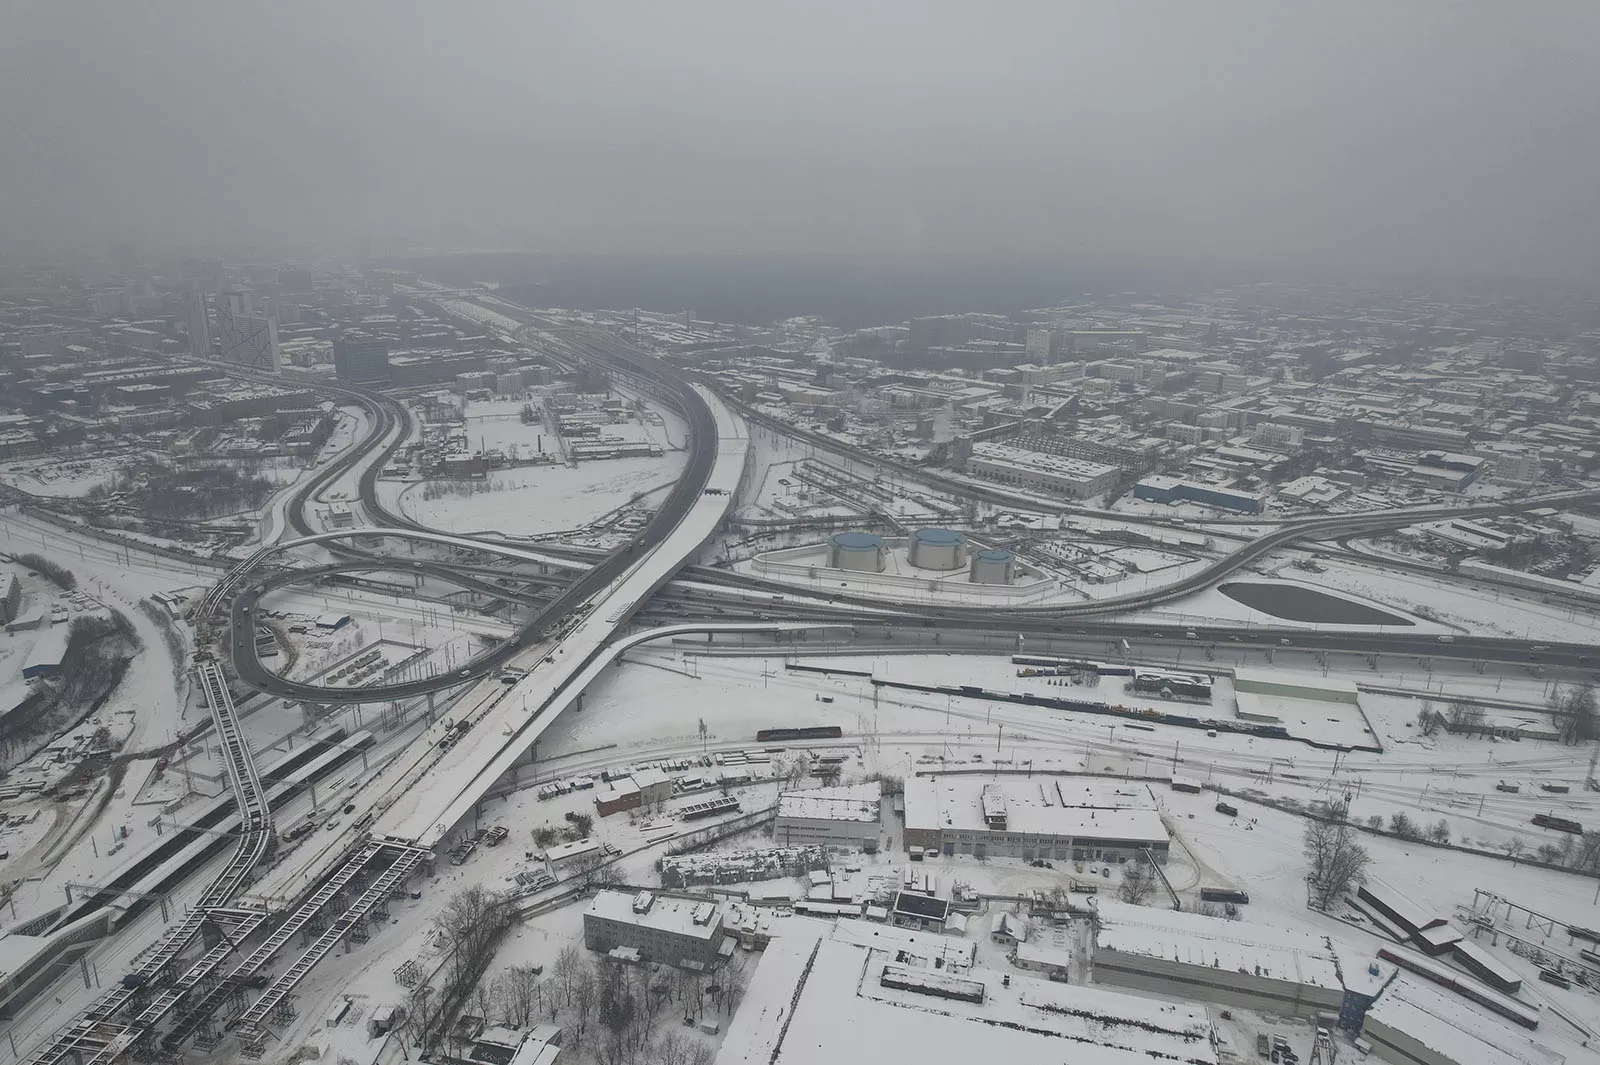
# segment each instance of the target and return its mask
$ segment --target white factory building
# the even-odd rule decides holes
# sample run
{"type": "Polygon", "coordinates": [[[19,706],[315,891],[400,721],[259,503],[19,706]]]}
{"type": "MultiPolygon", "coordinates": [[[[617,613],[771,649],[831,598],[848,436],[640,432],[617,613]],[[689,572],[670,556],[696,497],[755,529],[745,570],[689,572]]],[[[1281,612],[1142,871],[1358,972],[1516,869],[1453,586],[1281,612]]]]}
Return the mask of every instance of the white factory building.
{"type": "Polygon", "coordinates": [[[1086,498],[1106,492],[1116,485],[1120,476],[1118,467],[1102,463],[1033,451],[992,442],[981,442],[973,445],[967,464],[968,472],[978,477],[1019,488],[1075,498],[1086,498]]]}
{"type": "Polygon", "coordinates": [[[882,828],[880,783],[875,782],[785,792],[780,795],[773,836],[774,842],[785,847],[810,845],[874,851],[878,848],[882,828]]]}
{"type": "Polygon", "coordinates": [[[711,968],[731,953],[735,940],[724,934],[722,905],[712,900],[647,891],[632,892],[601,890],[584,913],[584,936],[586,948],[627,961],[646,962],[699,970],[711,968]]]}
{"type": "MultiPolygon", "coordinates": [[[[1323,1012],[1338,1014],[1344,1004],[1345,988],[1339,959],[1328,937],[1306,932],[1153,907],[1133,906],[1097,896],[1093,961],[1094,982],[1241,1007],[1271,1014],[1312,1018],[1323,1012]]],[[[1382,974],[1393,975],[1390,966],[1382,974]]]]}
{"type": "Polygon", "coordinates": [[[1080,791],[1082,781],[1043,776],[996,780],[981,776],[946,774],[915,777],[905,783],[905,845],[948,855],[969,855],[982,858],[1050,859],[1064,861],[1127,861],[1148,850],[1157,862],[1165,863],[1170,838],[1154,806],[1130,806],[1098,791],[1080,791]]]}
{"type": "Polygon", "coordinates": [[[1508,1025],[1497,1016],[1458,996],[1403,975],[1387,988],[1366,1014],[1362,1036],[1384,1060],[1401,1065],[1523,1065],[1531,1061],[1557,1062],[1563,1059],[1560,1051],[1532,1039],[1526,1030],[1508,1025]]]}
{"type": "Polygon", "coordinates": [[[717,1065],[835,1065],[854,1062],[973,1063],[1070,1062],[1074,1065],[1148,1065],[1159,1061],[1214,1065],[1220,1060],[1207,1010],[1184,1003],[1159,1002],[1111,990],[1052,982],[1018,972],[991,969],[952,957],[948,945],[972,941],[841,919],[832,926],[792,919],[768,944],[715,1060],[717,1065]]]}

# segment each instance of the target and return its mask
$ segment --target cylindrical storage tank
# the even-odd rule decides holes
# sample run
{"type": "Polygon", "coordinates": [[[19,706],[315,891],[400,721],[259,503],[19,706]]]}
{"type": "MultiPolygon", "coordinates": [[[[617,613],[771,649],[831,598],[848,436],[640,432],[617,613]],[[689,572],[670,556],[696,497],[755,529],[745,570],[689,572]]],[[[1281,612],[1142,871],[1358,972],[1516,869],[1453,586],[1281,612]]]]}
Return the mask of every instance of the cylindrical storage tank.
{"type": "Polygon", "coordinates": [[[908,558],[911,565],[918,568],[947,571],[959,569],[964,561],[965,537],[961,532],[945,529],[924,529],[913,532],[909,545],[908,558]]]}
{"type": "Polygon", "coordinates": [[[1011,551],[1002,549],[983,549],[972,554],[969,575],[969,583],[990,584],[1010,584],[1013,576],[1016,555],[1011,551]]]}
{"type": "Polygon", "coordinates": [[[860,532],[842,532],[831,535],[828,542],[828,553],[829,565],[835,568],[868,572],[882,572],[884,568],[884,558],[885,546],[882,537],[875,534],[860,532]]]}

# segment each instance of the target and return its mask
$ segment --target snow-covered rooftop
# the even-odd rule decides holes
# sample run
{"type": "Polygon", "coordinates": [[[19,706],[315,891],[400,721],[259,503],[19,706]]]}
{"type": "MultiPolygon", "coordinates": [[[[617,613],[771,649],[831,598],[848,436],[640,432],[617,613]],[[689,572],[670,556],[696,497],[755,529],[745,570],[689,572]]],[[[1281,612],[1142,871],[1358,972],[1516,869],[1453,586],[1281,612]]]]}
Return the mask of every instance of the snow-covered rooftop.
{"type": "Polygon", "coordinates": [[[1006,780],[997,783],[984,776],[947,775],[910,779],[905,786],[905,822],[908,829],[949,829],[982,833],[993,830],[984,818],[983,789],[998,787],[1005,800],[1005,832],[1062,837],[1129,840],[1167,843],[1169,836],[1156,810],[1146,807],[1091,806],[1065,805],[1038,780],[1006,780]]]}
{"type": "Polygon", "coordinates": [[[1498,1016],[1456,996],[1446,995],[1404,975],[1393,982],[1368,1012],[1366,1024],[1392,1028],[1456,1061],[1482,1065],[1557,1065],[1564,1056],[1531,1040],[1524,1031],[1500,1020],[1498,1016]]]}
{"type": "Polygon", "coordinates": [[[709,940],[723,936],[720,908],[717,903],[644,892],[601,891],[590,904],[586,915],[679,935],[709,940]]]}
{"type": "Polygon", "coordinates": [[[851,822],[876,823],[880,818],[881,786],[876,781],[859,784],[784,792],[779,799],[778,817],[851,822]]]}
{"type": "Polygon", "coordinates": [[[1100,897],[1096,903],[1099,916],[1096,951],[1110,951],[1242,973],[1330,989],[1342,989],[1336,953],[1327,938],[1307,932],[1207,916],[1202,914],[1131,905],[1100,897]]]}
{"type": "Polygon", "coordinates": [[[982,988],[982,1002],[939,997],[908,988],[882,986],[884,968],[905,965],[892,954],[839,939],[795,936],[772,940],[717,1057],[718,1065],[830,1065],[862,1061],[970,1062],[982,1061],[1071,1061],[1076,1065],[1132,1065],[1160,1058],[1204,1064],[1216,1061],[1208,1012],[1184,1004],[1157,1002],[1102,989],[1056,984],[1018,974],[972,969],[954,974],[929,967],[919,968],[931,977],[958,976],[961,990],[982,988]]]}

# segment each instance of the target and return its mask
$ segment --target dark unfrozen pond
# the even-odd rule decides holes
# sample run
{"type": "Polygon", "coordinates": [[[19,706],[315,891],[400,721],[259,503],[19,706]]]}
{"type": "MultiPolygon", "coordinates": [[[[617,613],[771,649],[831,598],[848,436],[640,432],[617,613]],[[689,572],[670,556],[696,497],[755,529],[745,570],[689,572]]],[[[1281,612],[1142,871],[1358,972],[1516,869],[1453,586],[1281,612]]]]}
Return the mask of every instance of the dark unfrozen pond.
{"type": "Polygon", "coordinates": [[[1343,597],[1294,585],[1271,583],[1232,582],[1221,585],[1218,589],[1226,596],[1251,608],[1284,620],[1315,623],[1361,625],[1397,625],[1410,626],[1415,624],[1404,617],[1343,597]]]}

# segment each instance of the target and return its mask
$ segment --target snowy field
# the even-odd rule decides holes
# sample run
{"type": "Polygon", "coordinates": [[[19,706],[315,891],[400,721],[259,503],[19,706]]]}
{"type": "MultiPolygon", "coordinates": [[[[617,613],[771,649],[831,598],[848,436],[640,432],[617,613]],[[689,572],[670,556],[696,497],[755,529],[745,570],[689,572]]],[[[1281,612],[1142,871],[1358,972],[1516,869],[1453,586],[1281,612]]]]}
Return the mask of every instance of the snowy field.
{"type": "Polygon", "coordinates": [[[446,495],[427,500],[424,483],[407,484],[393,496],[402,514],[432,528],[451,533],[497,533],[510,536],[533,536],[581,529],[625,506],[635,497],[646,497],[669,488],[683,470],[687,453],[669,452],[659,458],[625,458],[584,463],[575,468],[555,465],[491,471],[487,480],[487,490],[464,495],[446,495]]]}

